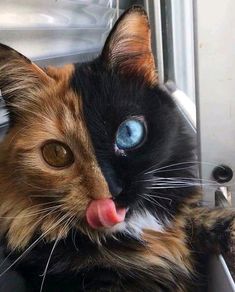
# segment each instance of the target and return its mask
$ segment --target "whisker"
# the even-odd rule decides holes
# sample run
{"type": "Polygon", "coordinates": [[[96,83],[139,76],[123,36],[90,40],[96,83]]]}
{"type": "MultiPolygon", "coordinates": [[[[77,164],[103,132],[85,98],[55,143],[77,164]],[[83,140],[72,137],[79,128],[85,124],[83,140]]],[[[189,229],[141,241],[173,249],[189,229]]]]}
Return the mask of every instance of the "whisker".
{"type": "Polygon", "coordinates": [[[33,205],[32,205],[29,207],[24,210],[29,210],[39,207],[46,205],[53,204],[50,202],[43,202],[45,203],[41,203],[33,205]]]}
{"type": "Polygon", "coordinates": [[[27,182],[23,182],[24,184],[34,189],[37,189],[43,191],[51,191],[58,192],[58,189],[48,188],[43,188],[33,184],[27,182]]]}
{"type": "Polygon", "coordinates": [[[170,189],[168,188],[187,187],[206,187],[210,188],[219,186],[219,185],[216,181],[207,179],[203,179],[186,177],[151,177],[153,178],[138,180],[140,181],[136,181],[136,183],[148,183],[151,185],[146,188],[158,189],[156,188],[165,188],[170,189]]]}
{"type": "MultiPolygon", "coordinates": [[[[54,211],[60,207],[62,205],[58,205],[56,206],[48,207],[41,210],[36,211],[38,212],[33,212],[26,215],[21,216],[23,215],[9,216],[4,216],[0,217],[0,219],[7,219],[24,218],[33,217],[33,216],[42,214],[48,211],[49,210],[53,211],[54,209],[54,211]]],[[[50,213],[51,212],[47,213],[50,214],[50,213]]]]}
{"type": "Polygon", "coordinates": [[[172,203],[172,199],[164,197],[158,195],[148,194],[144,193],[146,194],[143,194],[150,198],[156,198],[157,199],[158,198],[162,200],[165,200],[170,201],[170,205],[172,203]]]}
{"type": "Polygon", "coordinates": [[[187,181],[192,181],[203,182],[214,183],[219,184],[216,181],[207,179],[185,177],[153,177],[149,179],[145,179],[137,181],[138,182],[143,182],[160,181],[177,181],[181,180],[182,182],[182,180],[187,181]]]}
{"type": "Polygon", "coordinates": [[[200,165],[210,165],[217,166],[217,164],[209,162],[191,161],[188,161],[184,162],[176,163],[164,166],[154,169],[152,169],[158,165],[159,164],[156,164],[147,169],[140,173],[141,174],[150,174],[155,172],[159,172],[165,169],[167,169],[175,166],[186,165],[193,165],[189,167],[200,165]]]}
{"type": "Polygon", "coordinates": [[[193,168],[197,165],[192,165],[190,166],[178,168],[175,168],[167,170],[164,170],[158,171],[155,173],[159,172],[163,173],[168,172],[172,172],[182,170],[191,169],[189,168],[193,168]]]}
{"type": "Polygon", "coordinates": [[[145,194],[141,194],[140,195],[143,199],[148,201],[152,204],[161,208],[170,215],[171,218],[172,216],[172,214],[168,211],[170,210],[168,210],[156,200],[155,200],[152,198],[148,197],[147,194],[143,193],[145,194]],[[144,196],[145,195],[146,195],[146,197],[144,196]]]}
{"type": "Polygon", "coordinates": [[[169,181],[161,180],[153,180],[152,183],[152,185],[183,185],[200,186],[219,186],[219,185],[216,181],[215,183],[209,182],[204,182],[206,183],[196,181],[184,180],[177,180],[173,181],[167,180],[169,181]]]}
{"type": "Polygon", "coordinates": [[[72,240],[75,248],[78,253],[79,249],[76,244],[76,240],[77,230],[76,229],[72,229],[72,240]]]}
{"type": "Polygon", "coordinates": [[[20,256],[8,267],[1,273],[0,272],[0,277],[1,277],[7,272],[17,263],[33,248],[53,229],[57,227],[64,219],[64,217],[61,218],[63,219],[61,219],[52,226],[46,231],[39,236],[39,238],[34,241],[20,256]]]}
{"type": "Polygon", "coordinates": [[[43,273],[43,278],[41,283],[40,292],[44,291],[43,290],[43,288],[45,281],[46,275],[49,265],[50,261],[52,257],[52,255],[60,239],[59,238],[58,236],[54,244],[53,245],[53,246],[49,255],[48,260],[46,264],[46,266],[43,273]]]}
{"type": "Polygon", "coordinates": [[[28,197],[37,198],[61,198],[61,195],[31,195],[28,197]]]}
{"type": "MultiPolygon", "coordinates": [[[[15,249],[13,249],[1,263],[0,266],[1,268],[4,264],[15,251],[15,249]]],[[[46,217],[47,215],[52,214],[54,213],[51,211],[49,212],[44,216],[41,218],[35,223],[34,222],[34,227],[36,225],[46,217]]]]}
{"type": "MultiPolygon", "coordinates": [[[[214,184],[219,184],[216,181],[207,179],[196,178],[184,177],[173,177],[171,178],[166,178],[166,179],[174,181],[186,181],[193,182],[191,181],[202,182],[206,182],[214,184]]],[[[163,179],[165,179],[164,177],[163,179]]]]}
{"type": "MultiPolygon", "coordinates": [[[[40,291],[41,292],[42,292],[46,277],[46,273],[47,273],[50,261],[52,257],[52,255],[56,247],[56,246],[60,239],[60,235],[59,234],[53,246],[49,255],[48,260],[46,264],[46,266],[42,275],[43,277],[41,284],[40,291]]],[[[63,230],[64,230],[68,227],[72,220],[73,220],[74,216],[71,216],[65,223],[60,233],[62,234],[63,230]]],[[[68,217],[66,216],[68,215],[64,215],[64,218],[68,217]]]]}
{"type": "MultiPolygon", "coordinates": [[[[158,185],[154,186],[155,185],[148,187],[146,187],[146,189],[151,190],[165,189],[169,189],[184,188],[189,188],[194,186],[198,186],[196,185],[195,184],[189,185],[185,185],[181,184],[183,185],[177,184],[179,185],[169,185],[171,186],[167,185],[157,186],[158,185]]],[[[208,187],[209,190],[210,188],[210,186],[206,185],[204,186],[208,187]]],[[[200,186],[202,185],[200,184],[197,185],[200,186]]],[[[212,187],[211,185],[211,189],[213,189],[212,187]]]]}

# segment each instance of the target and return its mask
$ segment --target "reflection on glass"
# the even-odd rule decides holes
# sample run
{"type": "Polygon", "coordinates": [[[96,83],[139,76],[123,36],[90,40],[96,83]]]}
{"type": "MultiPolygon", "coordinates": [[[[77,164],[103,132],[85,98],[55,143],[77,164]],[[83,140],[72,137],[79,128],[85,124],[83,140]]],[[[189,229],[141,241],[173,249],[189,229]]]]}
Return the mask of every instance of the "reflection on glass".
{"type": "Polygon", "coordinates": [[[0,28],[10,29],[25,28],[41,28],[64,27],[86,27],[86,28],[99,26],[100,27],[109,27],[115,16],[115,9],[110,8],[110,1],[73,1],[69,0],[65,1],[45,0],[12,0],[8,1],[0,1],[0,28]]]}

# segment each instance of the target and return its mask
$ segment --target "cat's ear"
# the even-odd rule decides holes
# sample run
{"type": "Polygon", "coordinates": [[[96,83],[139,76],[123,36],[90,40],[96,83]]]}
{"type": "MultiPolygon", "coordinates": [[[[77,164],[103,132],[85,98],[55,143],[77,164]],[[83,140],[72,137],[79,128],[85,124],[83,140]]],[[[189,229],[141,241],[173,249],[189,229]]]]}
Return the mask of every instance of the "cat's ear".
{"type": "Polygon", "coordinates": [[[1,94],[7,105],[15,102],[19,100],[24,100],[28,98],[33,98],[37,89],[39,89],[44,85],[48,84],[51,78],[40,68],[23,55],[11,48],[5,45],[0,44],[0,86],[1,94]]]}
{"type": "Polygon", "coordinates": [[[102,52],[101,57],[108,66],[117,69],[122,74],[130,76],[139,76],[149,84],[152,85],[156,85],[158,81],[154,58],[151,47],[151,34],[150,27],[147,15],[144,9],[139,6],[133,6],[122,15],[115,25],[107,39],[102,52]]]}

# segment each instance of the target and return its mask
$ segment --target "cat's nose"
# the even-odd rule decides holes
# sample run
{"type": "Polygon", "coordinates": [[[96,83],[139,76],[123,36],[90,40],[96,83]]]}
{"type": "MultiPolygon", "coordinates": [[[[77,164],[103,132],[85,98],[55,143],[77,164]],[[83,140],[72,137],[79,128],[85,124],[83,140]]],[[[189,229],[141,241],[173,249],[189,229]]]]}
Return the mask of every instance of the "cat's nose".
{"type": "Polygon", "coordinates": [[[101,162],[100,165],[102,172],[108,185],[110,193],[111,194],[113,198],[115,198],[121,194],[123,190],[123,188],[121,180],[117,177],[116,173],[111,165],[112,164],[110,164],[106,162],[101,162]]]}
{"type": "Polygon", "coordinates": [[[121,193],[123,189],[121,185],[120,181],[112,179],[110,180],[109,180],[108,184],[111,195],[115,198],[116,197],[120,194],[121,194],[121,193]]]}
{"type": "Polygon", "coordinates": [[[119,196],[122,193],[123,189],[122,183],[120,179],[118,178],[116,173],[114,169],[110,163],[102,161],[102,162],[99,163],[100,165],[101,170],[103,174],[109,188],[109,191],[113,198],[115,198],[119,196]]]}

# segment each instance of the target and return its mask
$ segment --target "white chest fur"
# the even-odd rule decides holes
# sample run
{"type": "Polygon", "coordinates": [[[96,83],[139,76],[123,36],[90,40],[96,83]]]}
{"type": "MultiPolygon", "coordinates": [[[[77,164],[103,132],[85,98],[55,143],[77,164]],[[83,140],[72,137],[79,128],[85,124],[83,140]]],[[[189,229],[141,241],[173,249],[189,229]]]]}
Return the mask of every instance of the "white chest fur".
{"type": "Polygon", "coordinates": [[[108,230],[107,229],[107,233],[116,234],[114,233],[121,232],[137,238],[140,238],[142,234],[144,229],[147,229],[159,232],[163,232],[164,230],[164,225],[156,218],[150,213],[147,211],[143,213],[134,213],[128,220],[128,221],[120,223],[108,230]]]}

